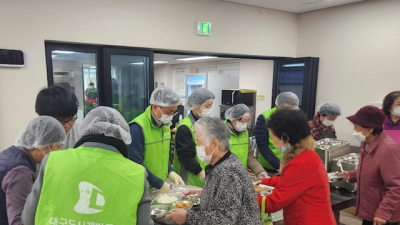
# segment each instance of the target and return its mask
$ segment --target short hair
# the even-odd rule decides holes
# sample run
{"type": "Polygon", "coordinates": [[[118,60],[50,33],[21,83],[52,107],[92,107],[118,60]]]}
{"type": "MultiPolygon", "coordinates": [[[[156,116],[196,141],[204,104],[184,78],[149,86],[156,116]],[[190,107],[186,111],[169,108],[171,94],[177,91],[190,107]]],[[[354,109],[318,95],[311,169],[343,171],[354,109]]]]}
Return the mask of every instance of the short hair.
{"type": "Polygon", "coordinates": [[[228,151],[230,146],[230,132],[228,127],[220,118],[216,117],[201,117],[195,124],[195,130],[199,129],[202,130],[203,134],[206,139],[205,142],[209,142],[214,138],[219,140],[220,144],[220,149],[226,151],[228,151]]]}
{"type": "Polygon", "coordinates": [[[284,110],[279,110],[271,116],[267,122],[266,126],[279,138],[283,137],[285,140],[283,141],[287,141],[286,138],[289,138],[288,142],[292,145],[298,144],[302,140],[310,135],[311,132],[308,124],[308,120],[306,114],[301,110],[292,110],[282,109],[284,110]]]}
{"type": "Polygon", "coordinates": [[[400,97],[400,91],[394,91],[385,96],[385,97],[383,101],[382,109],[385,115],[390,116],[390,112],[393,104],[396,98],[400,97]]]}
{"type": "Polygon", "coordinates": [[[74,94],[70,93],[62,87],[58,86],[50,86],[50,87],[42,89],[38,94],[36,99],[35,108],[36,113],[40,116],[45,115],[50,116],[56,118],[68,118],[72,117],[77,114],[78,106],[79,104],[74,94]]]}

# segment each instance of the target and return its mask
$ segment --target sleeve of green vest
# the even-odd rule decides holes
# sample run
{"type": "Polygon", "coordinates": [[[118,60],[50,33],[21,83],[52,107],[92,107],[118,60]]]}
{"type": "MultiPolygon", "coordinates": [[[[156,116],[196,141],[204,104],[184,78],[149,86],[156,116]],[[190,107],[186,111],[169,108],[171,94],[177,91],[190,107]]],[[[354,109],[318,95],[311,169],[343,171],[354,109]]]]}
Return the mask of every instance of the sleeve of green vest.
{"type": "Polygon", "coordinates": [[[275,155],[269,147],[269,132],[266,126],[266,123],[265,118],[263,115],[259,115],[257,119],[257,120],[254,132],[258,149],[260,153],[274,168],[278,170],[280,166],[280,159],[277,157],[275,155]]]}
{"type": "Polygon", "coordinates": [[[45,168],[49,154],[48,154],[42,160],[38,176],[33,185],[31,193],[28,196],[25,203],[24,209],[21,216],[22,222],[25,225],[34,225],[35,223],[35,217],[37,208],[41,193],[41,191],[43,184],[43,180],[45,169],[45,168]]]}
{"type": "Polygon", "coordinates": [[[159,189],[164,185],[164,181],[156,176],[143,165],[144,157],[144,136],[142,128],[137,124],[134,124],[130,126],[130,133],[132,138],[132,142],[131,144],[127,146],[128,152],[128,158],[133,161],[144,166],[146,169],[147,174],[148,172],[148,181],[150,185],[158,189],[159,189]]]}
{"type": "Polygon", "coordinates": [[[149,184],[147,181],[147,172],[145,176],[144,187],[144,192],[140,202],[138,206],[137,213],[137,225],[153,225],[154,223],[152,219],[151,220],[150,209],[151,199],[149,196],[149,184]]]}

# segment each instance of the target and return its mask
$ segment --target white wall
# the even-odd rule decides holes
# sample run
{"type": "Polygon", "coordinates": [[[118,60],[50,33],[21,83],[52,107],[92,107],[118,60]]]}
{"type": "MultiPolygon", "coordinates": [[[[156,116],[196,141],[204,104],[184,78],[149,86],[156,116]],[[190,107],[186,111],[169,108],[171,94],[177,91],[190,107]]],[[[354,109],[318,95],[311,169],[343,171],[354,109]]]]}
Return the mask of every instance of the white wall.
{"type": "Polygon", "coordinates": [[[0,48],[23,50],[25,54],[26,66],[20,69],[0,68],[0,150],[10,146],[21,129],[35,116],[34,109],[35,97],[39,90],[47,85],[44,41],[49,40],[82,43],[87,43],[139,47],[148,47],[164,49],[241,54],[271,56],[295,56],[297,35],[297,20],[295,14],[269,10],[261,10],[255,7],[246,6],[219,1],[205,0],[186,1],[182,0],[93,0],[81,1],[77,0],[59,1],[38,0],[34,1],[16,1],[0,0],[0,48]],[[195,35],[195,23],[200,20],[212,22],[212,33],[210,37],[199,36],[195,35]]]}
{"type": "Polygon", "coordinates": [[[399,27],[400,15],[400,0],[386,0],[384,1],[370,1],[302,14],[299,19],[298,57],[307,56],[313,56],[320,57],[317,97],[317,105],[326,101],[331,101],[339,104],[342,110],[342,116],[338,118],[335,124],[338,134],[338,138],[351,141],[352,146],[360,144],[351,135],[353,126],[345,117],[353,114],[360,108],[364,106],[369,102],[382,102],[385,95],[394,90],[400,90],[399,79],[400,63],[400,31],[399,27]]]}
{"type": "Polygon", "coordinates": [[[157,65],[154,69],[154,82],[157,82],[160,87],[160,83],[164,82],[165,86],[172,88],[173,88],[173,80],[171,79],[173,72],[172,65],[168,64],[165,64],[161,65],[157,65]]]}
{"type": "Polygon", "coordinates": [[[240,89],[249,89],[256,90],[258,95],[264,95],[265,97],[264,101],[256,101],[256,117],[265,111],[271,108],[272,89],[273,77],[273,69],[274,63],[270,60],[260,60],[244,59],[240,61],[240,89]]]}

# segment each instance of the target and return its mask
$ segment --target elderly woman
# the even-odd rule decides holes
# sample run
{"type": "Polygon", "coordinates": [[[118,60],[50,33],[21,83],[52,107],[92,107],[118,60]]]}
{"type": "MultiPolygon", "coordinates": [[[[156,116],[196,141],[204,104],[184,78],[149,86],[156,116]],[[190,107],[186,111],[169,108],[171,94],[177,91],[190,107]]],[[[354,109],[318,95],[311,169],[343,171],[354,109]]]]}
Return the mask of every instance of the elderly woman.
{"type": "Polygon", "coordinates": [[[232,107],[225,112],[225,122],[230,130],[230,151],[234,153],[240,160],[245,168],[249,168],[256,174],[259,179],[263,179],[268,177],[268,176],[264,169],[260,164],[255,157],[249,141],[249,134],[247,128],[250,121],[250,111],[248,107],[244,104],[239,104],[232,107]]]}
{"type": "Polygon", "coordinates": [[[196,154],[196,147],[197,143],[195,139],[194,132],[195,131],[194,126],[195,122],[200,118],[210,116],[215,96],[212,92],[204,88],[198,88],[190,95],[186,103],[186,109],[191,110],[189,115],[188,115],[180,122],[176,131],[175,142],[175,146],[173,166],[174,171],[179,175],[180,175],[186,184],[195,186],[202,187],[204,183],[203,181],[205,176],[205,167],[209,163],[202,162],[196,154]]]}
{"type": "Polygon", "coordinates": [[[336,139],[337,138],[335,129],[334,128],[333,124],[337,117],[341,115],[341,110],[339,106],[337,104],[333,103],[323,103],[318,107],[317,112],[313,119],[309,122],[309,126],[311,130],[311,135],[315,138],[313,139],[318,140],[326,138],[332,138],[336,139]]]}
{"type": "Polygon", "coordinates": [[[361,151],[358,166],[356,170],[348,171],[342,173],[349,182],[357,182],[357,204],[356,215],[363,219],[363,225],[399,224],[400,219],[400,149],[396,144],[386,133],[382,128],[386,116],[377,107],[371,106],[365,106],[354,115],[347,117],[354,125],[353,135],[361,142],[361,151]]]}
{"type": "Polygon", "coordinates": [[[55,119],[48,116],[39,116],[31,121],[21,133],[15,144],[0,153],[0,181],[1,185],[0,192],[0,224],[14,224],[12,225],[22,224],[21,217],[26,198],[31,191],[35,178],[36,164],[40,163],[44,157],[51,151],[57,151],[61,146],[66,136],[63,126],[55,119]]]}
{"type": "Polygon", "coordinates": [[[198,120],[195,125],[195,136],[197,143],[197,155],[202,162],[211,163],[206,168],[206,175],[204,187],[201,193],[200,211],[193,211],[177,210],[173,211],[165,218],[171,220],[178,224],[182,224],[186,223],[192,225],[232,224],[243,225],[253,225],[262,224],[259,208],[257,202],[255,191],[247,172],[242,165],[237,156],[229,151],[229,128],[218,118],[212,118],[206,117],[198,120]]]}
{"type": "Polygon", "coordinates": [[[131,142],[128,124],[119,112],[109,107],[97,107],[89,112],[80,126],[80,133],[82,137],[76,144],[75,149],[70,149],[63,151],[54,152],[45,157],[42,162],[38,178],[34,184],[33,189],[26,202],[22,217],[24,225],[38,224],[153,224],[150,215],[150,199],[148,195],[148,186],[145,168],[128,159],[127,145],[131,142]]]}
{"type": "Polygon", "coordinates": [[[386,130],[400,130],[400,91],[396,91],[389,93],[384,99],[382,108],[385,115],[384,128],[386,130]]]}
{"type": "MultiPolygon", "coordinates": [[[[283,209],[285,225],[337,225],[331,208],[330,197],[330,190],[327,173],[320,158],[313,150],[315,142],[310,133],[307,117],[302,111],[290,110],[280,110],[271,116],[267,123],[270,130],[274,145],[283,153],[281,164],[282,171],[281,176],[262,180],[261,183],[267,185],[275,187],[274,191],[270,195],[266,196],[265,205],[265,213],[270,213],[283,209]]],[[[262,205],[262,196],[258,196],[259,204],[262,205]]]]}

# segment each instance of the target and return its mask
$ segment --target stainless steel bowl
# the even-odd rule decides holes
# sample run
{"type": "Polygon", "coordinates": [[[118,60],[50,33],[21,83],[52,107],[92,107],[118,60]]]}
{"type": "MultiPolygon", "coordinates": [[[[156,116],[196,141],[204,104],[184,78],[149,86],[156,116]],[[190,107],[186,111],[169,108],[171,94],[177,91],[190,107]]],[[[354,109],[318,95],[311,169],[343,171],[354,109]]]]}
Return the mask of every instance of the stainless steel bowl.
{"type": "Polygon", "coordinates": [[[332,182],[336,182],[340,181],[344,179],[344,177],[338,174],[340,173],[337,172],[330,172],[332,173],[328,173],[328,178],[330,183],[332,182]]]}
{"type": "Polygon", "coordinates": [[[154,206],[150,206],[151,214],[151,216],[157,218],[161,218],[163,217],[169,212],[170,208],[169,206],[165,205],[152,205],[154,206]]]}
{"type": "Polygon", "coordinates": [[[197,194],[189,194],[191,195],[187,195],[182,197],[182,200],[187,201],[196,201],[199,197],[199,195],[197,194]]]}

